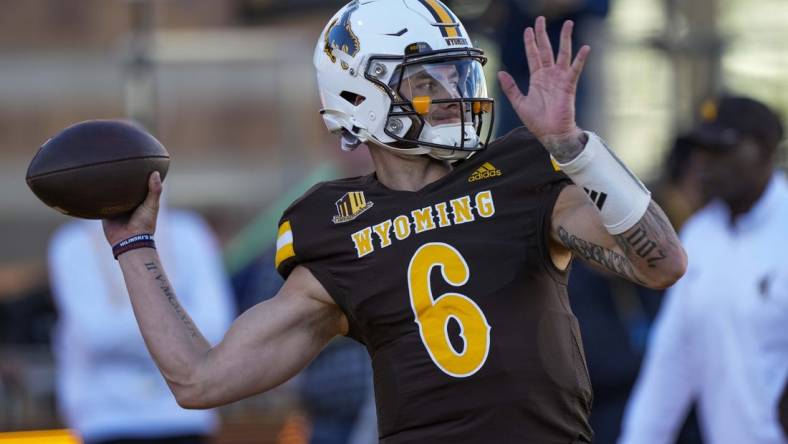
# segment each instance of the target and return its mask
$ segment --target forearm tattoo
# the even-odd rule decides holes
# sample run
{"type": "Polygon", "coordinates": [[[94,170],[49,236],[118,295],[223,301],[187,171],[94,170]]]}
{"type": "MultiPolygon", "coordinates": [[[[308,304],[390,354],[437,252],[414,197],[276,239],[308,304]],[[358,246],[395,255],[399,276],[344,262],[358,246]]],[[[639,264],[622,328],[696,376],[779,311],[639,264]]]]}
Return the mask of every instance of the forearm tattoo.
{"type": "Polygon", "coordinates": [[[666,255],[661,245],[666,242],[671,242],[668,238],[669,233],[673,233],[673,229],[667,222],[667,218],[658,206],[652,201],[646,213],[640,221],[631,229],[626,233],[614,236],[617,243],[629,258],[634,255],[646,261],[648,267],[653,268],[657,266],[657,263],[665,259],[666,255]]]}
{"type": "Polygon", "coordinates": [[[659,273],[664,261],[668,259],[667,251],[677,248],[681,248],[677,237],[664,212],[652,201],[644,215],[638,223],[624,233],[612,236],[623,254],[611,249],[580,238],[566,230],[564,226],[557,226],[557,234],[562,243],[584,259],[615,273],[643,285],[654,277],[655,273],[659,273]]]}
{"type": "Polygon", "coordinates": [[[562,243],[586,260],[600,265],[614,273],[621,275],[640,282],[635,274],[630,262],[626,257],[619,254],[614,251],[586,240],[580,238],[570,233],[562,226],[558,226],[558,236],[562,243]]]}
{"type": "Polygon", "coordinates": [[[149,262],[144,264],[147,270],[151,272],[158,284],[162,294],[166,299],[186,328],[188,332],[192,337],[198,337],[198,332],[188,315],[178,301],[175,295],[167,281],[163,273],[160,272],[156,263],[152,262],[149,262]]]}

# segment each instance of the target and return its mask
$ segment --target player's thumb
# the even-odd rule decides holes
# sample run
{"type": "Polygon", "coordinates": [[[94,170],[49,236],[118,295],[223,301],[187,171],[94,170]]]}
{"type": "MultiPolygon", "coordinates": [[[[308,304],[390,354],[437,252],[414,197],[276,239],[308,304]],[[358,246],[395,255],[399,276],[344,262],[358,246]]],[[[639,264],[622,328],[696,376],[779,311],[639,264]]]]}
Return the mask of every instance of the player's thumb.
{"type": "Polygon", "coordinates": [[[148,185],[148,193],[144,202],[143,203],[144,206],[152,210],[157,211],[159,206],[159,203],[163,188],[161,177],[159,171],[155,171],[149,176],[148,185]]]}

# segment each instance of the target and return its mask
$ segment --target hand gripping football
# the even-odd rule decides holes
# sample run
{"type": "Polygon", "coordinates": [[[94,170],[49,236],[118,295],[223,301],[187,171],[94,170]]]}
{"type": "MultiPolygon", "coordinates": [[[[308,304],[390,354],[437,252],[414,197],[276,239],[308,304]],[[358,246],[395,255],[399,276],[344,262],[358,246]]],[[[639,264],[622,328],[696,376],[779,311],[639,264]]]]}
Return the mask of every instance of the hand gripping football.
{"type": "Polygon", "coordinates": [[[161,143],[137,125],[123,120],[90,120],[70,126],[44,143],[29,165],[26,177],[27,184],[41,201],[64,214],[87,219],[101,219],[114,217],[129,212],[142,203],[147,194],[148,177],[154,171],[159,171],[163,180],[169,168],[169,154],[161,143]]]}

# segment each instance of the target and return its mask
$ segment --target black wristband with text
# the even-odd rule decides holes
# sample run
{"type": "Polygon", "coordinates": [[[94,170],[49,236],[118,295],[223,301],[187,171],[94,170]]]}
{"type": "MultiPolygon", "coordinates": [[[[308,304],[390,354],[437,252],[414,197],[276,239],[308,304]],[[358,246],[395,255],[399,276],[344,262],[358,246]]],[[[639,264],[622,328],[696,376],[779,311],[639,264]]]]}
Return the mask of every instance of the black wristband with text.
{"type": "Polygon", "coordinates": [[[152,234],[138,234],[115,244],[112,248],[113,255],[116,260],[122,254],[129,251],[140,248],[151,248],[155,249],[154,239],[152,234]]]}

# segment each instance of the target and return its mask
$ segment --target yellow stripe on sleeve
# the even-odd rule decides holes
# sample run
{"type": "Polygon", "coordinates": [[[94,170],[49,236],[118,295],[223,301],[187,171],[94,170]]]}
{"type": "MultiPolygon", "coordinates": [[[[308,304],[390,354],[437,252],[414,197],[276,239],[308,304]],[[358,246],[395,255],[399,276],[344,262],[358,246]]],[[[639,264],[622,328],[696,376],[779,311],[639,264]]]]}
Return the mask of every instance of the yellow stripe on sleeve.
{"type": "Polygon", "coordinates": [[[290,258],[294,257],[295,253],[293,245],[293,237],[290,222],[285,220],[280,226],[278,231],[275,260],[275,267],[278,269],[281,263],[290,258]]]}

